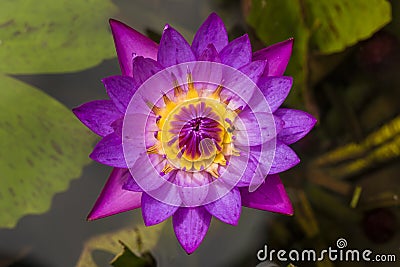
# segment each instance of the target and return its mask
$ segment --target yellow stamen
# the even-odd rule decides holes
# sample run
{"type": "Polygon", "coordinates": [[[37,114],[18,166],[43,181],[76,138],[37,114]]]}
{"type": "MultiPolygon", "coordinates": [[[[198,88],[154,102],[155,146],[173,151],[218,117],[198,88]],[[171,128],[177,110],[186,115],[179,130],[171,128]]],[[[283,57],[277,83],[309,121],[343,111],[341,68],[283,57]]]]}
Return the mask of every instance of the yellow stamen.
{"type": "Polygon", "coordinates": [[[226,164],[226,160],[223,154],[222,153],[218,153],[214,159],[214,163],[221,164],[219,165],[225,166],[226,164]]]}
{"type": "Polygon", "coordinates": [[[243,107],[240,107],[236,109],[233,111],[237,114],[241,113],[243,109],[241,108],[243,107]]]}
{"type": "Polygon", "coordinates": [[[147,153],[150,154],[159,154],[161,148],[161,144],[158,142],[154,144],[154,145],[147,149],[147,153]]]}
{"type": "Polygon", "coordinates": [[[208,168],[204,169],[214,177],[217,178],[219,178],[220,175],[218,169],[218,164],[216,163],[211,164],[208,168]]]}
{"type": "Polygon", "coordinates": [[[168,106],[169,105],[174,104],[174,102],[170,100],[166,94],[163,94],[163,99],[164,103],[168,106]]]}
{"type": "Polygon", "coordinates": [[[176,77],[173,73],[171,75],[173,80],[174,90],[174,96],[176,99],[177,100],[182,100],[182,98],[184,91],[181,86],[180,86],[176,77]]]}
{"type": "Polygon", "coordinates": [[[195,88],[193,83],[192,76],[190,72],[188,72],[187,77],[188,88],[187,99],[191,99],[199,97],[198,92],[195,88]]]}
{"type": "Polygon", "coordinates": [[[218,86],[215,90],[211,95],[210,97],[216,99],[220,99],[220,95],[223,88],[223,86],[222,85],[218,85],[218,86]]]}
{"type": "Polygon", "coordinates": [[[155,115],[161,115],[162,111],[163,110],[149,101],[146,101],[147,106],[148,106],[155,115]]]}
{"type": "Polygon", "coordinates": [[[227,106],[228,106],[231,100],[232,99],[228,98],[224,100],[221,100],[221,102],[227,106]]]}
{"type": "Polygon", "coordinates": [[[165,165],[161,172],[165,174],[167,174],[173,170],[174,170],[174,167],[173,167],[169,164],[168,163],[166,164],[165,165]]]}

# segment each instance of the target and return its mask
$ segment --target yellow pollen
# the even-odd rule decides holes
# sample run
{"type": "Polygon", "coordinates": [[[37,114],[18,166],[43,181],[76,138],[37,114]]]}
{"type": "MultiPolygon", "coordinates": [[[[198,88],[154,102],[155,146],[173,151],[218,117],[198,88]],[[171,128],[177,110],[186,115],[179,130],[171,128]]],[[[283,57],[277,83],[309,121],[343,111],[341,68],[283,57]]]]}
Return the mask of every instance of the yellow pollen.
{"type": "Polygon", "coordinates": [[[216,163],[212,163],[207,169],[206,167],[206,171],[211,174],[214,178],[219,178],[220,175],[218,169],[219,165],[216,163]]]}
{"type": "Polygon", "coordinates": [[[242,111],[242,107],[240,107],[236,109],[233,111],[237,114],[241,113],[242,111]]]}
{"type": "Polygon", "coordinates": [[[167,163],[163,168],[161,172],[165,174],[167,174],[173,170],[174,170],[174,167],[167,163]]]}
{"type": "Polygon", "coordinates": [[[166,94],[163,94],[163,98],[165,105],[169,106],[167,105],[172,105],[175,103],[171,101],[171,98],[170,100],[166,94]]]}
{"type": "Polygon", "coordinates": [[[218,85],[218,86],[215,90],[211,95],[210,97],[216,99],[220,99],[220,95],[223,88],[223,86],[222,85],[218,85]]]}
{"type": "Polygon", "coordinates": [[[217,163],[223,166],[227,165],[226,164],[226,160],[223,154],[222,153],[218,153],[214,159],[214,163],[217,163]]]}
{"type": "Polygon", "coordinates": [[[213,92],[208,91],[205,87],[200,89],[195,87],[191,73],[188,70],[187,77],[187,85],[183,86],[179,85],[175,75],[171,73],[174,89],[173,94],[162,94],[162,100],[164,104],[160,103],[154,104],[148,101],[146,103],[154,114],[158,116],[156,123],[158,128],[155,138],[157,139],[156,143],[147,149],[147,154],[158,154],[166,158],[166,162],[161,172],[165,174],[177,169],[188,171],[204,171],[209,173],[212,177],[216,178],[220,177],[219,170],[219,166],[227,166],[227,157],[240,155],[233,145],[233,137],[236,131],[233,123],[237,115],[241,112],[241,108],[232,110],[227,107],[230,101],[230,97],[224,100],[221,99],[221,93],[224,88],[223,85],[218,85],[213,92]],[[187,115],[182,115],[193,109],[202,111],[207,110],[211,120],[217,121],[212,133],[219,133],[211,139],[201,139],[198,149],[194,152],[193,147],[187,149],[185,144],[186,140],[181,136],[179,127],[183,127],[185,122],[179,120],[187,115]]]}
{"type": "Polygon", "coordinates": [[[146,101],[147,106],[148,106],[155,115],[161,115],[162,111],[163,110],[149,101],[146,101]]]}
{"type": "Polygon", "coordinates": [[[158,142],[152,146],[151,147],[147,149],[147,153],[150,154],[159,154],[161,147],[161,146],[160,142],[158,142]]]}
{"type": "Polygon", "coordinates": [[[199,97],[198,92],[194,86],[191,73],[188,73],[187,76],[188,90],[187,95],[187,99],[191,99],[199,97]]]}

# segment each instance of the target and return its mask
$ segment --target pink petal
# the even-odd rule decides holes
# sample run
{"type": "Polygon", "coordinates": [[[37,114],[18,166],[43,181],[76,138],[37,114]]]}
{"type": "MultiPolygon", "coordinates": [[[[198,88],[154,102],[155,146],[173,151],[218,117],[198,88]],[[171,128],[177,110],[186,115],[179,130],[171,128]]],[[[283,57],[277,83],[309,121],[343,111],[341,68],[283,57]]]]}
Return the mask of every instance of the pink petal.
{"type": "Polygon", "coordinates": [[[128,105],[132,97],[136,90],[133,78],[128,76],[113,76],[102,79],[102,81],[110,98],[113,102],[120,112],[125,113],[128,105]]]}
{"type": "MultiPolygon", "coordinates": [[[[264,164],[267,164],[265,156],[261,159],[261,146],[252,146],[248,152],[240,151],[242,158],[243,156],[242,165],[239,161],[239,166],[231,166],[234,167],[239,168],[239,171],[242,172],[242,176],[240,180],[236,186],[239,187],[248,187],[252,183],[256,183],[260,184],[264,180],[266,176],[269,172],[269,169],[265,168],[264,164]],[[244,172],[243,170],[243,166],[245,166],[244,172]]],[[[234,161],[231,161],[231,164],[238,164],[234,161]]],[[[233,171],[237,172],[234,168],[233,171]]]]}
{"type": "Polygon", "coordinates": [[[298,164],[300,160],[296,154],[290,147],[285,144],[281,142],[277,141],[276,146],[275,152],[275,156],[269,173],[274,174],[282,172],[287,170],[293,167],[298,164]]]}
{"type": "Polygon", "coordinates": [[[109,166],[121,168],[127,168],[127,165],[125,159],[122,145],[122,141],[120,137],[114,133],[111,133],[103,138],[95,147],[93,151],[90,155],[90,158],[98,162],[109,166]]]}
{"type": "Polygon", "coordinates": [[[209,227],[211,220],[211,214],[203,207],[196,207],[194,208],[179,208],[173,216],[173,227],[177,238],[179,242],[184,249],[188,254],[192,253],[198,248],[205,236],[209,227]]]}
{"type": "Polygon", "coordinates": [[[263,74],[265,69],[267,65],[267,63],[266,61],[258,60],[259,61],[254,61],[244,66],[239,69],[242,73],[246,74],[256,85],[258,81],[263,74]]]}
{"type": "Polygon", "coordinates": [[[278,109],[275,113],[276,116],[280,118],[284,121],[284,127],[278,135],[278,139],[286,144],[291,144],[296,142],[305,136],[314,126],[317,120],[311,115],[303,111],[291,109],[285,109],[281,108],[283,109],[278,109]]]}
{"type": "Polygon", "coordinates": [[[292,77],[282,76],[278,77],[274,77],[266,76],[259,79],[257,84],[259,88],[265,97],[269,105],[272,112],[276,111],[282,104],[285,100],[289,93],[292,86],[293,81],[292,77]]]}
{"type": "Polygon", "coordinates": [[[73,113],[77,116],[79,120],[91,130],[95,133],[103,137],[113,132],[114,131],[111,125],[115,120],[119,119],[123,115],[118,110],[111,100],[98,100],[86,103],[78,107],[73,109],[73,113]]]}
{"type": "Polygon", "coordinates": [[[163,203],[153,198],[146,193],[144,193],[143,192],[141,201],[142,205],[142,215],[146,226],[149,226],[157,224],[167,219],[174,214],[179,207],[178,206],[174,206],[163,203]]]}
{"type": "Polygon", "coordinates": [[[294,39],[292,38],[287,40],[270,46],[261,50],[254,52],[252,60],[267,60],[268,64],[268,76],[282,76],[285,71],[289,61],[292,51],[293,43],[294,39]]]}
{"type": "Polygon", "coordinates": [[[204,204],[204,200],[207,198],[209,186],[204,186],[212,181],[211,175],[206,172],[195,172],[177,171],[174,182],[175,183],[180,186],[179,189],[179,194],[182,201],[183,205],[191,207],[200,206],[204,204]]]}
{"type": "Polygon", "coordinates": [[[246,34],[232,41],[226,46],[221,50],[220,54],[221,62],[234,68],[238,69],[243,66],[251,62],[252,56],[252,50],[251,46],[250,41],[247,34],[246,34]]]}
{"type": "Polygon", "coordinates": [[[119,64],[123,75],[132,76],[132,59],[136,56],[141,56],[156,59],[157,55],[158,45],[153,41],[147,37],[133,29],[123,23],[116,20],[110,19],[110,24],[118,57],[119,64]]]}
{"type": "Polygon", "coordinates": [[[241,198],[240,193],[238,188],[234,187],[226,195],[215,201],[204,206],[206,210],[218,219],[225,223],[233,225],[237,225],[240,217],[241,209],[241,198]]]}
{"type": "Polygon", "coordinates": [[[219,62],[217,63],[221,62],[219,55],[216,49],[213,44],[209,44],[203,52],[198,58],[198,61],[204,61],[219,62]]]}
{"type": "Polygon", "coordinates": [[[218,52],[222,50],[228,43],[228,37],[226,29],[224,24],[220,17],[215,13],[211,13],[209,16],[200,27],[196,33],[192,43],[192,48],[196,56],[199,57],[203,52],[209,44],[213,44],[218,52]]]}
{"type": "Polygon", "coordinates": [[[264,183],[255,191],[250,193],[247,188],[240,188],[243,206],[263,210],[285,214],[289,215],[293,215],[293,208],[291,204],[290,200],[278,175],[268,175],[264,183]]]}
{"type": "Polygon", "coordinates": [[[93,208],[89,214],[87,220],[94,220],[130,210],[131,210],[141,207],[141,197],[142,193],[135,192],[124,190],[123,191],[122,186],[130,175],[128,169],[114,168],[104,187],[93,208]]]}
{"type": "Polygon", "coordinates": [[[190,46],[181,34],[174,29],[168,25],[166,25],[160,43],[158,53],[157,60],[163,67],[167,67],[175,65],[181,63],[195,61],[196,59],[194,55],[190,46]]]}
{"type": "Polygon", "coordinates": [[[133,78],[136,89],[141,85],[149,78],[158,72],[162,70],[162,66],[156,61],[152,59],[148,58],[143,58],[142,56],[138,56],[133,59],[133,78]]]}
{"type": "Polygon", "coordinates": [[[275,123],[274,117],[271,113],[263,112],[257,112],[253,113],[250,108],[246,107],[243,111],[239,113],[240,120],[237,121],[235,126],[236,130],[236,143],[242,145],[249,146],[253,146],[262,144],[271,139],[276,137],[276,127],[280,125],[275,123]]]}

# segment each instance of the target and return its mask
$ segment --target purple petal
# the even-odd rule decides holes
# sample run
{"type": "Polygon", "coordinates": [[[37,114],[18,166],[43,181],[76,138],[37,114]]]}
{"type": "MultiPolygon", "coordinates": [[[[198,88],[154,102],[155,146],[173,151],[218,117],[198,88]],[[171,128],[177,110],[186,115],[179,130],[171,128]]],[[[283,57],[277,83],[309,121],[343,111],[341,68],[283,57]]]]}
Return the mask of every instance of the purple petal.
{"type": "Polygon", "coordinates": [[[94,220],[130,210],[131,210],[141,207],[141,198],[142,193],[127,191],[122,189],[122,186],[130,175],[128,169],[114,168],[104,187],[93,208],[89,214],[87,220],[94,220]]]}
{"type": "Polygon", "coordinates": [[[285,71],[289,61],[292,51],[293,43],[294,39],[291,38],[287,40],[273,45],[263,49],[255,52],[253,56],[252,60],[267,60],[268,64],[268,76],[282,76],[285,71]]]}
{"type": "Polygon", "coordinates": [[[276,145],[275,156],[269,173],[274,174],[282,172],[287,170],[293,167],[298,164],[300,160],[296,154],[290,147],[285,144],[281,142],[277,141],[276,145]]]}
{"type": "Polygon", "coordinates": [[[146,226],[149,226],[157,224],[165,220],[171,216],[176,212],[179,207],[177,206],[172,206],[161,202],[153,198],[147,194],[143,192],[141,201],[142,205],[141,204],[142,210],[142,215],[146,226]]]}
{"type": "Polygon", "coordinates": [[[266,61],[258,60],[259,61],[254,61],[244,66],[239,69],[242,73],[246,74],[256,85],[259,79],[262,75],[267,65],[267,63],[266,61]]]}
{"type": "Polygon", "coordinates": [[[194,208],[180,208],[174,213],[173,218],[173,227],[177,238],[179,242],[186,252],[189,254],[193,253],[199,246],[206,234],[212,217],[210,213],[203,207],[196,207],[194,208]]]}
{"type": "Polygon", "coordinates": [[[280,118],[284,121],[284,126],[282,130],[278,133],[278,139],[286,144],[291,144],[296,142],[304,137],[314,126],[317,120],[311,115],[303,111],[291,109],[285,109],[281,108],[283,109],[278,109],[275,113],[276,116],[280,118]]]}
{"type": "Polygon", "coordinates": [[[198,58],[198,61],[204,61],[219,62],[217,63],[221,62],[219,55],[216,49],[213,44],[209,44],[203,52],[198,58]]]}
{"type": "Polygon", "coordinates": [[[86,103],[78,107],[73,109],[73,113],[77,116],[79,120],[91,130],[95,133],[103,137],[113,132],[114,131],[111,125],[115,120],[119,119],[122,115],[117,109],[115,105],[109,100],[97,100],[90,102],[86,103]]]}
{"type": "Polygon", "coordinates": [[[208,186],[204,186],[212,181],[211,175],[205,172],[193,172],[177,171],[177,174],[174,180],[175,184],[179,185],[179,192],[183,205],[191,207],[204,205],[204,201],[207,197],[208,193],[208,186]]]}
{"type": "Polygon", "coordinates": [[[111,133],[103,138],[95,147],[93,151],[90,155],[90,158],[98,162],[109,166],[121,168],[127,168],[123,150],[121,137],[114,133],[111,133]]]}
{"type": "Polygon", "coordinates": [[[157,54],[158,46],[155,42],[133,29],[121,22],[111,19],[110,20],[110,24],[118,57],[119,64],[123,75],[132,76],[132,60],[136,55],[150,58],[155,59],[157,58],[157,54]]]}
{"type": "MultiPolygon", "coordinates": [[[[149,154],[145,151],[140,153],[134,163],[130,168],[134,176],[134,182],[138,184],[139,187],[146,191],[152,191],[157,189],[167,182],[167,181],[171,176],[173,177],[175,172],[173,171],[162,177],[160,175],[161,170],[165,165],[166,160],[161,155],[155,154],[149,154]]],[[[131,184],[133,191],[135,191],[135,184],[131,184]]],[[[125,153],[129,158],[129,152],[125,149],[125,153]]],[[[133,183],[133,181],[127,181],[130,183],[133,183]]],[[[125,186],[129,186],[128,184],[125,186]]]]}
{"type": "Polygon", "coordinates": [[[278,175],[268,175],[264,183],[255,191],[250,193],[247,188],[240,188],[243,206],[263,210],[285,214],[289,215],[293,215],[293,208],[291,204],[290,200],[278,175]]]}
{"type": "Polygon", "coordinates": [[[221,198],[215,201],[204,206],[208,212],[223,222],[229,224],[233,225],[237,225],[240,217],[241,209],[241,199],[240,192],[238,188],[234,187],[234,188],[221,198]]]}
{"type": "Polygon", "coordinates": [[[142,188],[136,183],[135,179],[131,176],[131,177],[127,179],[127,180],[123,185],[123,189],[135,192],[144,192],[142,188]]]}
{"type": "Polygon", "coordinates": [[[136,89],[142,84],[149,78],[155,74],[163,69],[161,65],[156,61],[152,59],[148,58],[143,58],[142,56],[138,56],[133,59],[133,78],[136,89]]]}
{"type": "Polygon", "coordinates": [[[250,151],[246,153],[241,152],[241,156],[243,153],[243,158],[247,159],[249,160],[240,166],[242,169],[245,165],[245,169],[240,180],[236,186],[239,187],[248,187],[252,181],[263,181],[267,174],[268,174],[269,170],[265,168],[262,164],[266,164],[266,162],[261,163],[262,160],[261,155],[261,146],[254,146],[250,147],[250,151]]]}
{"type": "Polygon", "coordinates": [[[203,52],[209,44],[213,44],[218,52],[222,50],[228,43],[228,37],[226,29],[224,24],[220,17],[215,13],[211,13],[209,16],[200,27],[196,33],[192,43],[192,48],[196,56],[199,57],[203,52]]]}
{"type": "Polygon", "coordinates": [[[175,65],[181,63],[195,61],[196,59],[194,55],[190,46],[181,34],[174,29],[168,25],[166,25],[160,43],[159,47],[157,60],[163,67],[167,67],[175,65]]]}
{"type": "Polygon", "coordinates": [[[251,62],[252,56],[252,50],[250,41],[247,34],[246,34],[232,41],[226,46],[221,50],[220,54],[221,62],[234,68],[238,69],[243,66],[251,62]]]}
{"type": "Polygon", "coordinates": [[[284,101],[289,93],[292,86],[293,81],[292,77],[283,76],[279,77],[261,77],[257,84],[259,88],[265,97],[269,105],[272,112],[276,111],[281,105],[284,101]]]}
{"type": "Polygon", "coordinates": [[[102,81],[110,98],[118,109],[120,111],[124,114],[130,101],[133,95],[136,90],[133,78],[126,76],[113,76],[102,79],[102,81]]]}
{"type": "Polygon", "coordinates": [[[246,107],[239,115],[240,120],[235,123],[236,133],[236,143],[247,146],[253,146],[262,144],[271,139],[276,137],[276,131],[273,130],[277,128],[272,113],[261,112],[253,113],[250,108],[246,107]]]}
{"type": "Polygon", "coordinates": [[[117,136],[121,136],[122,138],[122,133],[123,127],[124,117],[122,117],[114,121],[111,125],[112,129],[113,127],[114,132],[117,136]]]}

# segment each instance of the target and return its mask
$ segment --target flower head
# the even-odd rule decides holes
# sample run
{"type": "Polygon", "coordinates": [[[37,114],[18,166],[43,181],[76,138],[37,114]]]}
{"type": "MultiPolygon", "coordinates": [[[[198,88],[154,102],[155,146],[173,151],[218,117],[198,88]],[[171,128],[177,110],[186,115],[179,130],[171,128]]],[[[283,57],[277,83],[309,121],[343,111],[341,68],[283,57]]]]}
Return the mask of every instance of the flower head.
{"type": "Polygon", "coordinates": [[[164,29],[159,45],[115,19],[110,21],[122,74],[102,79],[111,100],[98,100],[84,104],[73,110],[77,117],[88,127],[102,138],[91,154],[92,159],[114,168],[102,192],[88,218],[92,220],[140,207],[146,226],[157,224],[172,216],[173,226],[178,240],[187,253],[193,253],[202,241],[208,229],[212,216],[228,224],[237,225],[242,206],[286,214],[292,214],[293,210],[278,174],[296,165],[300,160],[289,146],[303,137],[311,130],[316,121],[312,116],[302,111],[279,108],[290,91],[292,79],[283,75],[289,60],[292,48],[292,39],[274,45],[253,53],[248,36],[244,35],[229,42],[224,24],[218,16],[212,13],[198,30],[191,45],[178,32],[168,25],[164,29]]]}

